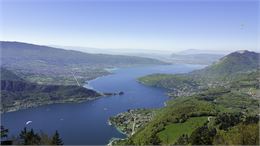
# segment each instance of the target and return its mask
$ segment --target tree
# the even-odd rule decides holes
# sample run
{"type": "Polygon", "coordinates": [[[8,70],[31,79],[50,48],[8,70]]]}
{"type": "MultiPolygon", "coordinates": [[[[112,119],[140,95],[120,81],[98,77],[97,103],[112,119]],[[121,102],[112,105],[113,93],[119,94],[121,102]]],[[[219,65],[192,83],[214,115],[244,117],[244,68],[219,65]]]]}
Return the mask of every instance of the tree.
{"type": "Polygon", "coordinates": [[[12,145],[13,141],[11,140],[5,140],[7,139],[3,140],[3,139],[8,137],[8,129],[5,129],[4,126],[1,126],[1,145],[12,145]]]}
{"type": "Polygon", "coordinates": [[[249,124],[245,124],[241,123],[231,128],[227,131],[221,130],[217,132],[219,133],[215,136],[214,141],[214,145],[259,145],[259,123],[249,124]]]}
{"type": "Polygon", "coordinates": [[[22,131],[21,130],[20,137],[23,141],[22,144],[27,145],[39,145],[41,141],[41,140],[40,136],[36,133],[35,134],[32,128],[28,133],[27,128],[23,128],[25,129],[22,131]]]}
{"type": "Polygon", "coordinates": [[[7,135],[8,131],[8,129],[5,129],[4,126],[1,126],[1,139],[4,138],[5,138],[9,135],[7,135]]]}
{"type": "Polygon", "coordinates": [[[20,136],[21,139],[25,140],[27,133],[27,128],[25,126],[24,129],[21,131],[20,136]]]}
{"type": "Polygon", "coordinates": [[[219,125],[219,129],[224,130],[229,130],[227,129],[236,125],[240,122],[242,121],[243,115],[242,113],[222,113],[224,114],[220,114],[216,117],[215,122],[216,125],[220,124],[219,125]]]}
{"type": "Polygon", "coordinates": [[[175,145],[188,145],[189,143],[189,138],[187,134],[183,134],[183,135],[179,137],[177,141],[176,140],[175,145]]]}
{"type": "Polygon", "coordinates": [[[54,136],[53,135],[51,144],[56,145],[63,145],[62,139],[61,139],[57,130],[56,129],[54,136]]]}
{"type": "Polygon", "coordinates": [[[194,131],[193,131],[190,137],[190,143],[193,145],[212,145],[214,137],[216,134],[216,130],[215,128],[211,129],[210,130],[207,126],[203,126],[198,128],[194,131]]]}
{"type": "Polygon", "coordinates": [[[150,144],[155,145],[160,145],[161,141],[157,134],[153,134],[151,137],[150,142],[150,144]]]}
{"type": "Polygon", "coordinates": [[[52,139],[53,138],[47,135],[49,134],[43,133],[41,130],[39,134],[39,135],[41,138],[41,143],[40,141],[41,145],[51,145],[52,139]]]}

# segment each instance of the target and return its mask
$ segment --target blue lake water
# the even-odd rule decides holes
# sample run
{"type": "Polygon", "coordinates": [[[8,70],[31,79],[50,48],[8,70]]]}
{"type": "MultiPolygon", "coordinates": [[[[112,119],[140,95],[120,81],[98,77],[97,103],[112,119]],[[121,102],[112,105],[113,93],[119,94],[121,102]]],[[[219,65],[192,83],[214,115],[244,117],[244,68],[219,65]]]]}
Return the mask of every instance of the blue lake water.
{"type": "Polygon", "coordinates": [[[121,96],[115,96],[103,97],[96,100],[80,103],[56,104],[48,105],[7,113],[1,115],[1,124],[9,129],[9,136],[16,135],[25,127],[32,128],[37,131],[42,131],[49,134],[53,134],[55,130],[58,130],[65,144],[71,144],[75,145],[79,144],[98,145],[102,145],[107,144],[112,137],[123,138],[125,136],[117,131],[114,127],[108,125],[107,121],[109,117],[128,110],[128,109],[143,108],[155,108],[162,107],[168,98],[165,90],[146,86],[140,84],[135,80],[139,77],[153,73],[184,73],[204,67],[200,65],[191,65],[179,64],[177,65],[167,65],[155,66],[141,67],[121,68],[113,71],[114,74],[98,78],[89,82],[89,86],[98,91],[103,92],[116,92],[123,91],[125,94],[121,96]],[[28,125],[24,125],[28,120],[33,121],[28,125]]]}

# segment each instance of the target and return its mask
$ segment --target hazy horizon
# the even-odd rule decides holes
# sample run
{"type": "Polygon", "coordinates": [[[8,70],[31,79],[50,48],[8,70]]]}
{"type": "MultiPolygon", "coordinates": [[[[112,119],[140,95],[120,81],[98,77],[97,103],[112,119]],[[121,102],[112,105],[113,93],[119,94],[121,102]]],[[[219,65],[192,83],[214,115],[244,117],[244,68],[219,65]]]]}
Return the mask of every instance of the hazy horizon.
{"type": "Polygon", "coordinates": [[[77,50],[84,51],[84,48],[91,48],[107,50],[121,50],[132,51],[140,49],[149,51],[158,50],[169,52],[175,52],[192,49],[219,51],[249,50],[254,51],[258,51],[258,34],[259,32],[257,19],[259,10],[259,1],[184,1],[182,2],[173,0],[171,1],[125,1],[121,2],[117,1],[59,1],[19,1],[15,0],[11,1],[2,0],[2,22],[0,25],[2,29],[0,39],[4,41],[16,41],[51,46],[57,46],[74,47],[73,50],[77,50]]]}

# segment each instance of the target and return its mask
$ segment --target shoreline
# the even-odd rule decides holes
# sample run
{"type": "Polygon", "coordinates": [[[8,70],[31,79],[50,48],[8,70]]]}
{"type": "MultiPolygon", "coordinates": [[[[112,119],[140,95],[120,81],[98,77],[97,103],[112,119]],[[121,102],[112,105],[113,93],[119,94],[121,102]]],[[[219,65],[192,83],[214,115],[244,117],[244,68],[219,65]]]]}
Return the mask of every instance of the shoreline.
{"type": "Polygon", "coordinates": [[[98,97],[87,99],[89,98],[84,98],[78,99],[73,101],[73,99],[70,99],[58,101],[41,101],[41,103],[37,103],[37,102],[34,103],[29,106],[19,107],[13,107],[3,112],[2,110],[0,113],[0,114],[4,114],[8,113],[15,112],[28,109],[33,108],[41,107],[42,106],[56,104],[75,103],[81,103],[90,101],[99,99],[100,98],[105,96],[101,95],[100,96],[96,96],[98,97]]]}
{"type": "Polygon", "coordinates": [[[126,136],[125,138],[117,138],[115,139],[111,138],[110,140],[111,142],[107,145],[113,145],[113,142],[114,142],[127,139],[135,133],[136,133],[136,131],[144,126],[150,121],[152,120],[155,115],[156,109],[151,109],[140,108],[136,109],[132,109],[125,112],[120,113],[114,116],[111,116],[108,120],[108,124],[113,127],[117,129],[116,130],[126,136]]]}
{"type": "MultiPolygon", "coordinates": [[[[22,110],[24,110],[32,108],[36,108],[42,106],[56,104],[73,103],[80,103],[94,100],[98,99],[102,97],[103,97],[107,96],[105,95],[101,92],[98,91],[93,88],[89,88],[85,87],[86,83],[88,85],[90,81],[92,81],[105,76],[111,75],[110,71],[108,74],[105,74],[95,78],[88,80],[83,83],[85,83],[82,87],[86,88],[87,89],[93,90],[99,94],[101,95],[90,99],[88,98],[76,99],[78,100],[73,101],[73,99],[70,99],[58,101],[41,101],[41,103],[33,102],[35,103],[29,103],[31,104],[30,106],[26,106],[16,107],[15,106],[11,108],[6,110],[7,111],[1,111],[4,109],[1,109],[0,114],[10,113],[12,112],[16,112],[22,110]]],[[[90,85],[89,87],[91,87],[90,85]]]]}

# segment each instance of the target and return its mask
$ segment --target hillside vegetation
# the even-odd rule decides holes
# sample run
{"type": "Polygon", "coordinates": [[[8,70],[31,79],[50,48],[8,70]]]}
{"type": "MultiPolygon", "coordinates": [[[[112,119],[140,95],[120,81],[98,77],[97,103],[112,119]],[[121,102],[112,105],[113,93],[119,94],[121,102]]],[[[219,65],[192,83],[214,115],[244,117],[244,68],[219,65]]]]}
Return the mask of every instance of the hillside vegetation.
{"type": "Polygon", "coordinates": [[[259,80],[260,78],[258,68],[258,54],[253,52],[243,51],[245,52],[236,52],[226,56],[217,63],[200,70],[188,74],[174,75],[155,74],[140,78],[139,81],[147,85],[168,89],[170,95],[175,98],[168,101],[165,107],[156,110],[155,115],[151,120],[133,135],[126,139],[113,142],[113,144],[132,145],[155,145],[162,144],[191,145],[251,145],[259,145],[259,92],[259,80]],[[193,90],[192,94],[186,95],[184,88],[189,92],[189,87],[193,90]],[[171,93],[177,90],[183,91],[183,94],[171,93]],[[236,62],[233,58],[238,58],[245,59],[236,62]],[[212,73],[214,77],[208,77],[212,73]],[[222,79],[222,73],[226,76],[222,79]],[[223,72],[225,69],[229,69],[225,72],[223,72]]]}
{"type": "Polygon", "coordinates": [[[153,59],[140,57],[117,55],[95,54],[84,53],[78,51],[59,49],[61,48],[56,48],[25,43],[17,42],[8,42],[0,41],[0,50],[2,54],[0,57],[1,65],[10,70],[13,71],[26,80],[40,84],[44,84],[75,85],[77,84],[73,76],[74,74],[81,84],[86,81],[100,76],[109,74],[109,72],[105,70],[106,68],[128,66],[143,65],[162,64],[166,63],[153,59]]]}
{"type": "Polygon", "coordinates": [[[205,68],[200,70],[194,71],[190,74],[192,75],[196,78],[201,78],[201,79],[209,81],[214,80],[218,80],[220,81],[233,79],[233,76],[239,73],[250,72],[250,71],[259,69],[260,54],[258,53],[252,52],[245,50],[244,51],[240,51],[234,52],[226,56],[225,56],[215,63],[205,68]]]}
{"type": "MultiPolygon", "coordinates": [[[[187,74],[179,74],[175,75],[169,74],[154,74],[142,77],[138,79],[139,82],[146,85],[160,87],[165,88],[169,90],[173,96],[187,95],[191,95],[195,92],[202,91],[210,87],[229,86],[231,82],[233,82],[236,80],[242,80],[239,78],[245,78],[249,72],[258,73],[259,67],[258,62],[259,64],[259,53],[252,52],[248,51],[239,51],[230,54],[222,58],[217,62],[203,69],[194,71],[187,74]]],[[[254,76],[254,80],[258,77],[254,76]]],[[[251,82],[257,82],[256,81],[251,82]]]]}
{"type": "Polygon", "coordinates": [[[6,112],[33,107],[46,104],[58,103],[69,102],[76,102],[94,99],[101,95],[94,91],[80,86],[72,85],[65,86],[63,85],[41,85],[22,80],[22,79],[10,71],[2,67],[1,72],[1,112],[6,112]]]}

